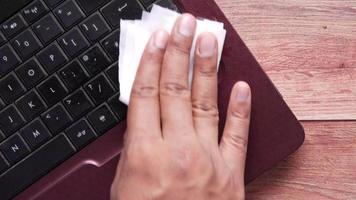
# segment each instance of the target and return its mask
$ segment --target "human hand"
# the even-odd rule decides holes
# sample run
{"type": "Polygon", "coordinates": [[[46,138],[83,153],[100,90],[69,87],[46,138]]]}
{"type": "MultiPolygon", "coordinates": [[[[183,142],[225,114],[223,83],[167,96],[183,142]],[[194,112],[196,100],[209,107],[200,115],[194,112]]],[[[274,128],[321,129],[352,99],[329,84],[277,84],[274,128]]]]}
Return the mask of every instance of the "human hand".
{"type": "Polygon", "coordinates": [[[231,94],[229,109],[223,137],[219,145],[218,138],[218,123],[219,119],[217,101],[217,62],[218,56],[217,41],[214,35],[206,33],[199,36],[195,53],[194,75],[191,90],[188,79],[189,56],[196,25],[195,17],[185,14],[177,20],[171,35],[162,30],[155,32],[148,43],[140,64],[132,91],[128,114],[124,148],[119,163],[116,176],[111,189],[111,200],[191,200],[229,200],[244,199],[245,192],[244,183],[244,174],[251,105],[251,94],[249,86],[245,82],[240,82],[235,85],[231,94]]]}

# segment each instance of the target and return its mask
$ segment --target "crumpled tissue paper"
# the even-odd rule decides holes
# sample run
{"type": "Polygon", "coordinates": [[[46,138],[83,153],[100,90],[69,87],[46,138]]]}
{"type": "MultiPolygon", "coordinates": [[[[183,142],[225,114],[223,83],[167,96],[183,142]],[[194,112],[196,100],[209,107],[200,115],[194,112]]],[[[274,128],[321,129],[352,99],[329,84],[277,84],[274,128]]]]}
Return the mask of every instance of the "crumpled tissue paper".
{"type": "MultiPolygon", "coordinates": [[[[119,65],[120,98],[120,101],[128,105],[129,103],[132,86],[134,82],[139,63],[146,45],[149,39],[154,32],[159,29],[164,29],[170,33],[174,25],[176,20],[181,14],[171,10],[155,5],[154,5],[150,13],[143,11],[142,18],[141,20],[121,20],[120,25],[120,43],[119,50],[120,52],[118,65],[119,65]]],[[[194,54],[197,36],[204,32],[209,32],[213,34],[217,37],[218,43],[219,56],[217,68],[218,68],[220,62],[226,34],[226,30],[224,28],[224,24],[219,22],[205,19],[199,19],[198,17],[196,32],[191,52],[190,69],[189,75],[191,84],[192,79],[194,54]]]]}

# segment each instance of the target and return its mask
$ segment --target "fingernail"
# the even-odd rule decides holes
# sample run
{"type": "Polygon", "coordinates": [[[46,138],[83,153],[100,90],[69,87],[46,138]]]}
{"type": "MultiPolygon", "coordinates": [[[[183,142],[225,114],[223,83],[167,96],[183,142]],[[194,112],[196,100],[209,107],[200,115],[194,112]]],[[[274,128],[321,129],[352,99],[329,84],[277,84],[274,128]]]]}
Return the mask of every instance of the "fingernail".
{"type": "Polygon", "coordinates": [[[244,103],[242,102],[247,102],[250,96],[250,90],[247,84],[243,82],[239,82],[241,83],[238,83],[237,94],[237,102],[244,103]]]}
{"type": "Polygon", "coordinates": [[[168,36],[166,32],[162,30],[157,32],[156,33],[154,37],[154,44],[156,48],[160,49],[164,49],[166,47],[168,40],[168,36]]]}
{"type": "Polygon", "coordinates": [[[184,36],[188,37],[193,35],[195,31],[195,18],[190,15],[184,14],[186,15],[182,15],[179,26],[178,30],[180,34],[184,35],[184,36]]]}
{"type": "Polygon", "coordinates": [[[213,56],[213,55],[215,51],[215,45],[216,41],[214,37],[210,34],[205,34],[207,35],[203,36],[200,42],[199,47],[199,53],[201,57],[209,57],[213,56]]]}

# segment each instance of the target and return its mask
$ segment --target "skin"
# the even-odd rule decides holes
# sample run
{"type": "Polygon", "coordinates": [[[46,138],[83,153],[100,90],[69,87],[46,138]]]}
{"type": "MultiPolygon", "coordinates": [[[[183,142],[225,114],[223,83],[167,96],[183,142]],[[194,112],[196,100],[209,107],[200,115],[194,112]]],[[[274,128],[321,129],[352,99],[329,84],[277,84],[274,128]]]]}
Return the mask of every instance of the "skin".
{"type": "Polygon", "coordinates": [[[196,19],[189,14],[185,14],[177,20],[171,35],[162,30],[155,32],[148,43],[142,58],[132,91],[127,120],[128,126],[125,138],[125,144],[117,169],[117,173],[111,188],[111,200],[237,200],[245,198],[244,175],[251,107],[251,92],[249,86],[243,82],[236,83],[232,90],[226,123],[222,140],[218,143],[218,123],[219,119],[217,101],[217,59],[218,55],[217,42],[215,36],[209,33],[203,33],[198,38],[195,51],[194,72],[192,87],[190,87],[188,79],[189,55],[196,26],[196,19]]]}

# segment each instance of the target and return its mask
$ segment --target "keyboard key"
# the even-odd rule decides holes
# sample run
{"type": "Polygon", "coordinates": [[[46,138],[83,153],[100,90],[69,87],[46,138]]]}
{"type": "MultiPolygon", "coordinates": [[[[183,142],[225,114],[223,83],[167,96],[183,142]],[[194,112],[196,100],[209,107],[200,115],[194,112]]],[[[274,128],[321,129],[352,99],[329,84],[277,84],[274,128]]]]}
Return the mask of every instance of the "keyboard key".
{"type": "Polygon", "coordinates": [[[156,0],[140,0],[144,6],[146,8],[147,8],[153,4],[156,0]]]}
{"type": "Polygon", "coordinates": [[[25,189],[32,184],[32,183],[48,173],[48,172],[61,163],[74,153],[74,150],[64,135],[60,135],[53,140],[46,144],[42,148],[35,152],[27,158],[19,163],[5,174],[0,177],[0,193],[1,199],[11,199],[20,192],[25,189]]]}
{"type": "Polygon", "coordinates": [[[77,60],[75,60],[64,68],[64,69],[59,72],[59,74],[65,84],[70,91],[74,90],[78,88],[87,81],[88,77],[88,76],[82,68],[80,64],[77,60]]]}
{"type": "Polygon", "coordinates": [[[29,152],[24,142],[20,137],[20,136],[17,134],[10,138],[0,145],[0,149],[1,151],[5,156],[9,162],[10,164],[14,164],[26,156],[29,152]]]}
{"type": "Polygon", "coordinates": [[[47,13],[48,9],[47,8],[43,2],[39,0],[38,0],[25,7],[23,11],[22,10],[22,15],[26,20],[29,24],[32,23],[38,19],[42,16],[47,13]]]}
{"type": "Polygon", "coordinates": [[[110,0],[88,0],[90,1],[86,0],[77,0],[78,3],[84,11],[88,14],[97,9],[99,9],[97,8],[110,0]]]}
{"type": "Polygon", "coordinates": [[[33,91],[31,91],[16,102],[16,105],[26,120],[29,121],[36,117],[40,114],[45,111],[46,107],[44,103],[42,101],[37,93],[33,91]]]}
{"type": "Polygon", "coordinates": [[[69,115],[65,110],[62,105],[59,104],[54,107],[47,112],[42,115],[42,119],[43,121],[51,131],[51,132],[55,134],[61,131],[71,124],[71,119],[69,115]]]}
{"type": "Polygon", "coordinates": [[[65,64],[68,60],[64,53],[59,46],[55,43],[53,43],[38,54],[37,56],[39,60],[49,74],[53,72],[60,67],[65,64]]]}
{"type": "Polygon", "coordinates": [[[77,22],[84,17],[84,15],[80,9],[73,0],[69,0],[62,4],[54,10],[54,12],[57,17],[61,22],[65,28],[69,29],[71,27],[77,22]]]}
{"type": "Polygon", "coordinates": [[[111,60],[117,61],[119,56],[119,34],[120,34],[119,30],[117,30],[112,33],[106,38],[101,42],[101,43],[106,51],[110,56],[113,59],[111,60]]]}
{"type": "Polygon", "coordinates": [[[82,51],[89,47],[89,44],[84,37],[76,27],[75,29],[73,29],[69,32],[67,33],[58,40],[59,44],[62,46],[69,56],[74,57],[82,51]]]}
{"type": "Polygon", "coordinates": [[[73,118],[78,118],[87,113],[93,106],[86,94],[81,90],[78,90],[72,95],[64,100],[63,103],[66,107],[68,111],[72,114],[73,118]]]}
{"type": "Polygon", "coordinates": [[[60,3],[64,1],[62,0],[44,0],[47,5],[51,8],[57,7],[56,6],[60,3]]]}
{"type": "Polygon", "coordinates": [[[0,33],[0,45],[4,44],[6,41],[6,40],[2,33],[0,33]]]}
{"type": "Polygon", "coordinates": [[[14,38],[11,43],[14,48],[16,49],[20,56],[24,59],[28,58],[28,57],[33,55],[33,53],[37,52],[42,46],[41,44],[30,29],[29,29],[22,33],[18,36],[14,38]]]}
{"type": "Polygon", "coordinates": [[[98,134],[103,134],[107,131],[114,127],[116,124],[116,120],[114,116],[105,105],[103,105],[95,111],[90,114],[89,114],[88,118],[90,122],[98,134]]]}
{"type": "Polygon", "coordinates": [[[111,98],[108,103],[114,113],[118,118],[121,121],[125,120],[127,115],[127,109],[128,109],[126,105],[124,104],[119,100],[120,94],[118,94],[111,98]]]}
{"type": "Polygon", "coordinates": [[[154,3],[162,7],[167,8],[174,11],[179,12],[179,10],[177,6],[171,1],[173,0],[162,0],[160,1],[156,3],[154,3]]]}
{"type": "Polygon", "coordinates": [[[14,101],[24,93],[25,91],[20,82],[17,78],[15,74],[12,73],[0,81],[0,95],[7,104],[11,103],[14,101]]]}
{"type": "Polygon", "coordinates": [[[4,140],[5,138],[4,134],[0,131],[0,142],[4,140]]]}
{"type": "Polygon", "coordinates": [[[52,14],[49,14],[43,18],[35,24],[32,27],[36,34],[43,43],[47,44],[58,36],[63,33],[63,29],[52,14]]]}
{"type": "Polygon", "coordinates": [[[83,64],[90,74],[95,75],[99,73],[105,69],[106,67],[110,65],[110,61],[101,48],[97,46],[94,47],[86,52],[82,55],[81,54],[80,59],[83,64]]]}
{"type": "Polygon", "coordinates": [[[135,0],[115,0],[105,6],[102,10],[102,12],[105,17],[110,23],[113,27],[118,27],[120,24],[120,20],[123,19],[140,19],[142,15],[142,9],[138,2],[135,0]]]}
{"type": "Polygon", "coordinates": [[[93,15],[88,19],[80,25],[82,31],[88,39],[92,42],[94,42],[101,38],[104,35],[110,31],[110,29],[109,27],[99,13],[96,13],[93,15]]]}
{"type": "Polygon", "coordinates": [[[26,27],[26,24],[22,17],[19,15],[17,15],[7,21],[1,25],[1,30],[4,32],[8,39],[9,39],[13,36],[18,33],[26,27]]]}
{"type": "Polygon", "coordinates": [[[30,60],[21,66],[16,70],[16,72],[22,82],[27,89],[31,89],[33,87],[43,79],[47,76],[46,75],[44,71],[36,59],[32,59],[30,60]]]}
{"type": "Polygon", "coordinates": [[[6,45],[0,48],[0,77],[3,76],[10,71],[15,67],[20,64],[21,60],[19,58],[13,50],[9,45],[6,45]]]}
{"type": "Polygon", "coordinates": [[[5,158],[3,158],[0,154],[0,174],[5,171],[8,167],[8,165],[5,160],[5,158]]]}
{"type": "Polygon", "coordinates": [[[22,136],[29,145],[30,146],[32,150],[34,150],[51,138],[51,136],[49,132],[43,123],[38,119],[37,119],[22,129],[21,134],[22,136]]]}
{"type": "Polygon", "coordinates": [[[70,139],[77,149],[81,149],[82,148],[94,139],[95,139],[96,136],[95,136],[94,132],[86,120],[82,119],[71,127],[66,131],[68,138],[70,139]]]}
{"type": "Polygon", "coordinates": [[[120,88],[119,81],[119,75],[118,64],[117,62],[115,63],[109,67],[110,68],[106,70],[106,73],[110,80],[113,84],[115,87],[119,89],[120,88]]]}
{"type": "Polygon", "coordinates": [[[48,105],[52,105],[56,103],[62,99],[67,93],[64,87],[56,76],[53,76],[47,80],[38,87],[38,90],[47,103],[48,105]]]}
{"type": "Polygon", "coordinates": [[[24,123],[24,121],[17,110],[13,107],[15,106],[11,106],[0,112],[0,128],[6,136],[9,136],[20,128],[24,123]]]}
{"type": "Polygon", "coordinates": [[[95,104],[99,104],[105,101],[113,95],[115,91],[114,90],[110,85],[106,78],[102,75],[99,76],[90,82],[85,86],[85,88],[87,92],[92,99],[95,104]]]}

